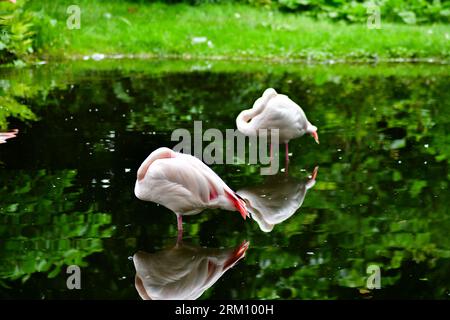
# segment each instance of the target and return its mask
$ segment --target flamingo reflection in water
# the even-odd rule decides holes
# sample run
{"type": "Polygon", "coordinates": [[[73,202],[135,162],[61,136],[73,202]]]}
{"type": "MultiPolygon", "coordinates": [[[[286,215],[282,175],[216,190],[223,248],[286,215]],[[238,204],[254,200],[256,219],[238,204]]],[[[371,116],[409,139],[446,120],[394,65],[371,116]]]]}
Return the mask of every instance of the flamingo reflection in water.
{"type": "Polygon", "coordinates": [[[219,249],[199,247],[185,244],[178,241],[176,245],[172,248],[154,253],[149,253],[140,251],[133,255],[133,260],[136,271],[135,282],[135,286],[141,298],[145,300],[194,300],[198,298],[209,288],[215,284],[222,275],[244,257],[249,246],[249,242],[245,241],[236,248],[226,249],[219,249]]]}
{"type": "Polygon", "coordinates": [[[307,191],[315,185],[319,167],[315,167],[310,179],[305,181],[298,181],[283,174],[278,174],[270,177],[262,184],[254,187],[238,190],[237,193],[247,203],[247,209],[250,213],[251,218],[257,222],[261,230],[265,232],[271,232],[275,225],[283,222],[291,217],[302,205],[306,195],[307,191]]]}

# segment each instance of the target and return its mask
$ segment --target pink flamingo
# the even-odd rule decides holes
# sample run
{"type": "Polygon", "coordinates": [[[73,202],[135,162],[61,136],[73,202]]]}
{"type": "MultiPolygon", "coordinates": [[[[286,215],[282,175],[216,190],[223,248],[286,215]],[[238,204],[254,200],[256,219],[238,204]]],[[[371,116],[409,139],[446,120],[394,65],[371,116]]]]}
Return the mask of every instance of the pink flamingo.
{"type": "Polygon", "coordinates": [[[0,144],[6,143],[6,140],[11,139],[16,137],[19,131],[18,129],[15,129],[8,132],[0,132],[0,144]]]}
{"type": "Polygon", "coordinates": [[[288,144],[290,140],[304,135],[305,134],[310,134],[318,144],[319,142],[317,131],[317,127],[311,124],[308,120],[302,108],[293,101],[287,95],[279,94],[272,88],[268,88],[264,92],[262,96],[256,100],[252,108],[241,112],[236,119],[236,124],[239,131],[245,135],[250,136],[257,136],[259,129],[279,129],[279,136],[280,142],[285,144],[285,152],[286,168],[289,160],[288,149],[288,144]]]}
{"type": "Polygon", "coordinates": [[[138,170],[137,175],[137,179],[134,190],[136,197],[142,200],[155,202],[164,206],[176,213],[178,225],[178,236],[181,240],[182,234],[182,216],[196,214],[207,208],[221,208],[227,210],[240,212],[244,220],[248,215],[245,202],[236,195],[215,172],[198,159],[190,155],[179,153],[167,148],[159,148],[151,153],[142,164],[138,170]]]}

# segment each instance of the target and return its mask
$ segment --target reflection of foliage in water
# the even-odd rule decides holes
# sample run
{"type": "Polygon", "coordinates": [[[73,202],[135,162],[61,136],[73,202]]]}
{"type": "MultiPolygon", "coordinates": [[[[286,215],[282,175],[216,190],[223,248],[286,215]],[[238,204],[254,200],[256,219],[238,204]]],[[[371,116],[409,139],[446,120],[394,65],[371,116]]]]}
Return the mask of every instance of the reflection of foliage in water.
{"type": "Polygon", "coordinates": [[[110,237],[112,233],[110,215],[96,212],[92,206],[82,212],[75,209],[82,190],[71,190],[72,182],[76,175],[74,170],[66,170],[54,173],[42,169],[35,172],[2,172],[1,180],[8,182],[0,190],[0,211],[2,222],[0,228],[0,235],[2,242],[0,249],[0,279],[5,280],[11,280],[20,279],[25,282],[34,272],[46,272],[50,278],[57,276],[63,266],[74,264],[81,266],[86,266],[85,258],[93,253],[102,251],[102,238],[110,237]]]}
{"type": "Polygon", "coordinates": [[[13,97],[9,96],[0,96],[0,129],[6,129],[8,122],[8,118],[11,117],[17,118],[23,120],[36,120],[36,116],[27,106],[16,101],[13,97]]]}
{"type": "Polygon", "coordinates": [[[48,72],[36,72],[36,70],[30,69],[4,68],[0,80],[0,129],[7,129],[10,120],[14,118],[23,121],[36,121],[38,118],[35,111],[31,110],[27,101],[33,99],[38,99],[44,101],[50,91],[58,88],[62,89],[66,87],[66,82],[60,81],[56,82],[48,76],[48,72]]]}
{"type": "MultiPolygon", "coordinates": [[[[440,258],[450,259],[450,243],[446,235],[450,222],[445,194],[448,187],[447,164],[438,165],[439,161],[449,158],[448,147],[439,143],[441,139],[446,139],[445,131],[448,126],[447,106],[436,105],[436,98],[444,103],[449,99],[445,88],[449,82],[432,79],[418,79],[392,78],[385,81],[351,81],[347,79],[334,83],[325,83],[318,88],[312,89],[304,102],[320,119],[319,127],[322,131],[336,132],[341,130],[342,134],[325,137],[327,148],[335,146],[338,152],[309,152],[302,154],[304,163],[317,163],[328,169],[328,174],[322,170],[315,189],[323,191],[319,194],[312,191],[308,199],[309,206],[316,209],[286,226],[284,232],[305,229],[300,223],[304,221],[315,226],[318,237],[312,241],[307,239],[314,255],[289,254],[263,251],[256,259],[260,265],[271,264],[270,268],[261,268],[266,282],[268,276],[278,283],[276,287],[266,287],[258,292],[258,297],[322,298],[335,296],[330,289],[338,287],[363,288],[367,277],[365,269],[369,263],[377,263],[383,271],[383,286],[391,286],[402,278],[401,268],[407,265],[426,263],[427,267],[434,270],[440,258]],[[280,279],[278,268],[286,270],[280,279]],[[340,107],[326,108],[333,104],[340,107]]],[[[433,271],[428,277],[436,284],[442,280],[442,274],[433,271]]],[[[436,290],[435,297],[444,297],[448,280],[436,290]]],[[[302,92],[302,86],[284,89],[289,92],[302,92]]],[[[288,241],[288,249],[295,246],[294,242],[288,241]]]]}
{"type": "MultiPolygon", "coordinates": [[[[202,87],[201,94],[189,95],[190,76],[158,80],[151,85],[156,93],[148,100],[153,102],[153,108],[160,106],[165,113],[151,112],[152,106],[143,113],[135,112],[132,118],[148,121],[138,121],[140,130],[144,127],[151,131],[159,126],[173,127],[175,123],[185,123],[190,128],[191,119],[215,120],[213,126],[225,126],[232,121],[237,106],[248,105],[242,101],[249,101],[265,88],[260,85],[268,83],[283,92],[289,93],[317,118],[319,129],[327,136],[325,149],[301,151],[302,165],[318,163],[329,169],[328,173],[322,174],[316,188],[324,188],[320,194],[311,192],[308,205],[316,210],[288,223],[271,234],[287,244],[288,249],[266,248],[248,257],[247,264],[255,263],[260,268],[256,282],[262,289],[257,290],[256,295],[261,298],[273,297],[314,298],[333,297],[331,287],[361,288],[365,286],[365,269],[370,262],[380,265],[383,271],[383,285],[388,287],[399,281],[402,276],[400,269],[412,263],[417,264],[425,263],[433,271],[440,258],[450,258],[450,244],[446,235],[450,222],[447,216],[447,203],[443,194],[447,189],[446,164],[441,167],[435,162],[449,158],[448,147],[439,143],[439,139],[446,139],[445,131],[448,126],[445,106],[436,104],[436,98],[443,103],[448,100],[448,81],[434,78],[416,78],[359,79],[330,77],[317,83],[314,78],[299,78],[294,75],[270,75],[261,77],[257,74],[248,79],[239,74],[225,77],[209,75],[209,82],[219,83],[231,92],[214,95],[214,88],[202,87]],[[309,246],[317,248],[312,256],[299,254],[295,244],[309,228],[301,224],[305,219],[310,227],[318,228],[318,238],[309,241],[309,246]],[[412,170],[429,162],[432,178],[425,173],[429,169],[412,170]],[[202,113],[190,112],[187,106],[200,106],[202,113]],[[337,154],[329,149],[334,146],[342,150],[337,154]],[[266,286],[271,278],[277,285],[266,286]],[[338,136],[327,133],[342,131],[338,136]],[[326,211],[327,217],[320,217],[326,211]],[[158,91],[158,81],[162,82],[158,91]],[[189,115],[189,119],[180,118],[189,115]]],[[[258,179],[247,166],[242,166],[243,175],[247,180],[258,179]]],[[[441,274],[432,272],[426,281],[440,282],[441,274]]],[[[436,297],[443,297],[445,285],[436,290],[436,297]]],[[[298,141],[305,149],[309,142],[298,141]]],[[[230,180],[239,181],[234,175],[230,180]]],[[[255,291],[246,296],[255,296],[255,291]]]]}
{"type": "Polygon", "coordinates": [[[34,84],[25,82],[26,77],[16,76],[19,73],[23,74],[23,70],[10,70],[2,74],[5,78],[0,79],[0,129],[6,129],[8,126],[8,118],[16,118],[24,121],[28,120],[30,121],[37,120],[35,113],[25,104],[21,101],[25,98],[31,98],[43,89],[45,90],[41,84],[34,84]]]}
{"type": "MultiPolygon", "coordinates": [[[[304,179],[301,169],[311,170],[316,164],[320,166],[318,181],[298,213],[266,235],[260,232],[256,224],[232,219],[233,213],[207,213],[190,218],[186,226],[186,235],[199,237],[210,246],[231,246],[245,237],[252,245],[237,274],[232,272],[226,275],[227,283],[220,282],[201,297],[249,298],[319,298],[354,297],[365,284],[367,264],[381,265],[383,290],[371,294],[379,295],[393,290],[385,296],[418,297],[415,285],[423,283],[423,297],[442,298],[447,294],[450,247],[447,231],[450,226],[447,204],[449,145],[448,136],[449,78],[438,69],[427,71],[410,68],[327,66],[285,69],[281,66],[264,71],[257,67],[253,70],[232,70],[184,72],[156,72],[150,63],[145,70],[125,70],[121,73],[79,70],[49,72],[42,70],[34,74],[45,83],[53,83],[54,90],[30,99],[30,105],[46,126],[52,126],[52,136],[65,136],[69,142],[49,141],[49,146],[42,145],[41,161],[48,161],[47,154],[57,148],[61,165],[67,165],[77,143],[88,141],[92,147],[78,147],[77,152],[82,160],[106,170],[116,170],[117,154],[128,156],[118,166],[135,167],[134,161],[156,146],[171,145],[169,132],[178,127],[192,128],[192,120],[204,120],[204,127],[233,128],[235,116],[268,86],[288,94],[303,106],[319,129],[321,144],[317,146],[308,138],[295,140],[290,146],[294,154],[290,166],[290,174],[304,179]],[[79,142],[69,134],[75,127],[78,131],[79,142]],[[244,280],[246,286],[235,289],[244,280]],[[85,153],[94,151],[93,159],[85,153]],[[156,135],[141,134],[156,131],[156,135]]],[[[162,208],[130,200],[131,189],[124,192],[125,186],[132,185],[134,176],[126,183],[111,184],[117,189],[117,198],[112,199],[114,209],[126,224],[143,217],[129,233],[126,246],[103,251],[113,268],[125,268],[122,259],[145,243],[161,243],[160,237],[175,234],[174,217],[162,208]]],[[[233,188],[254,185],[261,181],[257,166],[214,166],[214,170],[233,188]]],[[[102,281],[110,288],[115,280],[105,275],[102,281]]]]}

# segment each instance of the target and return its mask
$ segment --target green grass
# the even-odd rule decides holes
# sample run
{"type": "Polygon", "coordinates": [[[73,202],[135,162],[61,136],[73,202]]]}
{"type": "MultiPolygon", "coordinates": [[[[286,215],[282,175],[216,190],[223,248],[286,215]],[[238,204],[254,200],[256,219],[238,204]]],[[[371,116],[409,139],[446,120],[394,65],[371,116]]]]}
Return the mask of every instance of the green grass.
{"type": "Polygon", "coordinates": [[[158,3],[148,4],[138,4],[126,2],[81,0],[76,1],[81,10],[81,30],[69,30],[66,26],[67,13],[66,9],[73,1],[53,1],[48,0],[30,3],[31,10],[41,11],[40,28],[38,39],[39,52],[43,57],[60,58],[77,57],[98,52],[106,54],[144,54],[150,56],[172,56],[188,58],[259,58],[279,60],[300,59],[322,60],[327,59],[364,60],[376,56],[381,59],[399,58],[434,58],[445,60],[450,56],[450,25],[441,25],[413,26],[383,23],[381,30],[369,30],[365,24],[347,24],[313,20],[304,16],[235,4],[218,4],[191,6],[183,4],[167,5],[158,3]],[[205,37],[212,43],[210,47],[207,43],[193,44],[192,37],[205,37]]]}

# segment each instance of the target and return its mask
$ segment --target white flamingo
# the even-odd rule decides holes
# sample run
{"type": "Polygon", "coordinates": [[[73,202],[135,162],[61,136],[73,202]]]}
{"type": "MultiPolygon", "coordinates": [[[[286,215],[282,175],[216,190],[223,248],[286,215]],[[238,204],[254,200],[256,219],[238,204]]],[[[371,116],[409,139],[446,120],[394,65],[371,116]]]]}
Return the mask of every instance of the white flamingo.
{"type": "Polygon", "coordinates": [[[304,135],[305,134],[310,134],[318,144],[319,142],[317,131],[317,127],[310,123],[301,107],[298,105],[287,96],[282,94],[278,94],[273,88],[269,88],[264,91],[262,96],[256,100],[252,108],[241,112],[236,119],[236,124],[239,131],[245,135],[250,136],[254,136],[258,135],[260,129],[279,129],[279,137],[280,143],[285,143],[286,159],[286,165],[288,161],[288,144],[290,140],[304,135]]]}
{"type": "Polygon", "coordinates": [[[232,211],[238,211],[245,220],[248,214],[246,207],[245,202],[236,195],[215,172],[198,159],[190,155],[176,152],[168,148],[159,148],[151,153],[142,164],[138,170],[137,175],[137,179],[134,190],[136,197],[142,200],[155,202],[164,206],[176,213],[178,225],[179,237],[182,235],[182,216],[196,214],[207,208],[219,208],[232,211]]]}
{"type": "Polygon", "coordinates": [[[283,222],[291,217],[302,205],[308,190],[312,188],[315,184],[318,171],[318,167],[315,167],[310,179],[302,182],[297,181],[283,175],[271,176],[263,184],[250,188],[238,190],[237,193],[247,203],[247,207],[253,220],[257,222],[261,230],[265,232],[270,232],[275,225],[283,222]]]}
{"type": "Polygon", "coordinates": [[[234,249],[216,249],[190,246],[185,244],[179,245],[178,242],[174,248],[151,254],[141,251],[134,254],[133,260],[136,271],[135,282],[135,286],[142,299],[147,300],[193,300],[198,298],[220,278],[224,273],[235,265],[238,261],[244,257],[250,242],[244,241],[241,245],[234,249]]]}
{"type": "Polygon", "coordinates": [[[14,129],[14,130],[7,132],[0,132],[0,144],[6,143],[6,140],[16,137],[18,133],[18,129],[14,129]]]}

